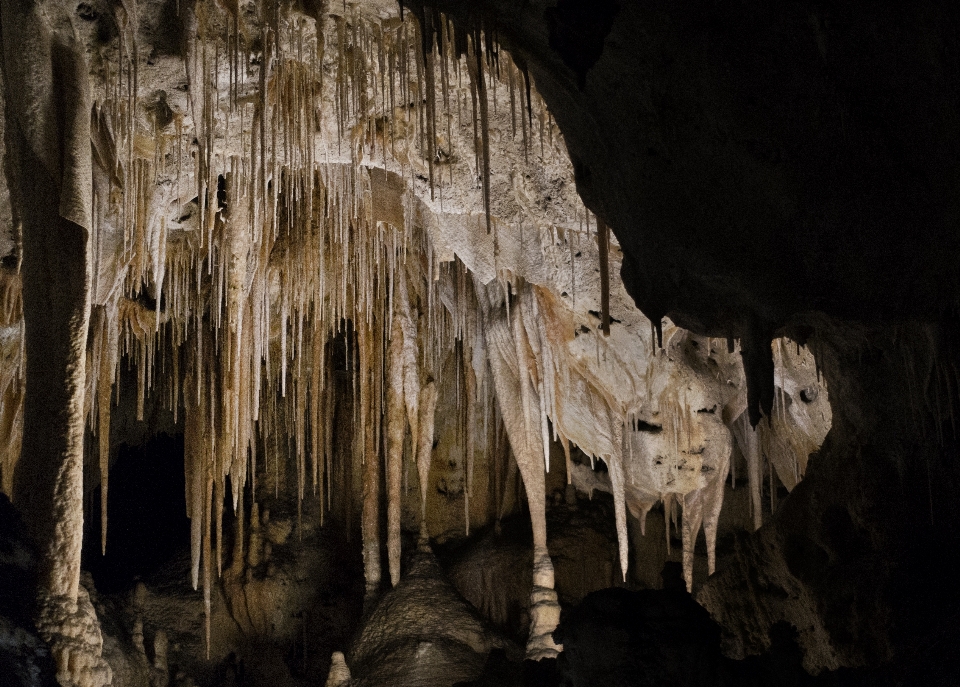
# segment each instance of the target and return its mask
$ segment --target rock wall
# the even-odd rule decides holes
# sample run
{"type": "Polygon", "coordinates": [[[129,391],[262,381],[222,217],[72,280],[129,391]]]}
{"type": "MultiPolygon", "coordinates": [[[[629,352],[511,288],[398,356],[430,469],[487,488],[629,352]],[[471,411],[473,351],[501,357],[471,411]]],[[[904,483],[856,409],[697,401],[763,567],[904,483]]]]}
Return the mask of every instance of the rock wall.
{"type": "MultiPolygon", "coordinates": [[[[283,519],[298,536],[333,521],[360,541],[369,604],[404,572],[402,551],[418,539],[449,541],[527,509],[532,533],[531,656],[558,651],[549,635],[559,610],[546,516],[559,461],[575,492],[611,492],[620,581],[630,580],[631,549],[645,548],[648,513],[667,544],[678,531],[686,587],[698,590],[717,565],[716,541],[733,468],[749,479],[749,529],[698,597],[722,623],[732,653],[760,651],[779,620],[796,625],[809,670],[883,660],[910,645],[906,633],[936,604],[929,593],[945,567],[892,564],[907,543],[927,562],[953,525],[950,419],[957,391],[953,349],[956,165],[948,151],[956,133],[951,51],[955,10],[931,1],[898,13],[874,8],[829,9],[801,2],[741,18],[737,9],[686,2],[669,7],[603,2],[464,3],[445,0],[433,4],[364,2],[347,6],[208,3],[70,6],[48,34],[83,56],[91,107],[82,106],[85,206],[51,201],[58,178],[11,174],[16,222],[23,228],[21,277],[4,277],[4,355],[0,386],[4,484],[27,519],[72,598],[79,580],[80,422],[94,429],[85,461],[108,503],[112,405],[122,364],[135,370],[134,416],[140,421],[162,406],[185,435],[186,501],[192,523],[189,580],[204,596],[207,647],[221,583],[233,617],[247,637],[277,633],[242,604],[284,576],[265,574],[266,546],[288,546],[264,517],[264,489],[289,507],[283,519]],[[39,498],[36,485],[69,491],[71,499],[39,498]],[[67,456],[66,487],[47,478],[67,456]],[[869,594],[840,583],[856,575],[869,580],[869,594]],[[699,530],[705,531],[705,571],[697,561],[699,530]],[[52,500],[64,511],[50,522],[45,507],[52,500]]],[[[35,144],[5,155],[25,169],[42,169],[50,137],[26,124],[11,55],[5,71],[7,108],[35,144]]],[[[641,567],[633,580],[656,585],[656,570],[641,567]]]]}

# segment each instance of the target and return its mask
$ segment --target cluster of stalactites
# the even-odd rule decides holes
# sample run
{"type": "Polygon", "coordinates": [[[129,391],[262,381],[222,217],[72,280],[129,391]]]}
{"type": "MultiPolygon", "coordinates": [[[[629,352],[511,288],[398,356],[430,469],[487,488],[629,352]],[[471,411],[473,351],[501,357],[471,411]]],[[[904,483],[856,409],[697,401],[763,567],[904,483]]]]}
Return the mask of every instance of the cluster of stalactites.
{"type": "MultiPolygon", "coordinates": [[[[514,125],[526,143],[533,138],[531,90],[525,73],[495,51],[487,37],[456,35],[450,23],[440,19],[425,33],[416,22],[374,23],[355,15],[335,17],[320,30],[305,17],[268,16],[261,28],[259,66],[250,70],[250,41],[236,16],[216,16],[216,6],[198,5],[189,22],[196,39],[190,41],[187,60],[191,105],[182,113],[139,103],[139,55],[133,20],[121,34],[115,71],[110,70],[93,118],[96,220],[92,250],[97,272],[87,404],[90,428],[97,434],[102,492],[102,547],[106,547],[110,407],[122,359],[137,370],[137,418],[142,419],[149,394],[156,393],[186,429],[187,510],[192,520],[193,584],[203,586],[208,605],[211,571],[222,567],[222,503],[229,490],[239,511],[248,478],[255,499],[257,460],[280,460],[268,444],[284,436],[296,456],[298,495],[311,491],[330,501],[332,404],[325,341],[351,321],[359,368],[356,385],[358,425],[373,428],[357,448],[365,469],[365,490],[376,490],[388,344],[396,315],[410,327],[411,319],[399,304],[414,289],[422,309],[404,352],[412,356],[424,398],[406,406],[422,416],[412,420],[422,481],[427,479],[439,361],[456,339],[463,361],[457,380],[472,397],[479,393],[471,339],[475,335],[464,269],[442,270],[425,235],[408,221],[380,223],[373,214],[369,174],[359,161],[380,156],[384,167],[415,175],[411,150],[426,158],[431,188],[442,185],[433,165],[444,156],[438,143],[437,108],[464,110],[452,84],[470,83],[476,168],[483,178],[483,203],[490,228],[488,91],[501,78],[509,84],[514,125]],[[336,155],[324,135],[324,40],[336,44],[332,102],[338,132],[336,155]],[[459,307],[443,309],[439,291],[447,281],[459,307]],[[347,146],[353,165],[332,163],[347,146]],[[398,300],[397,284],[416,283],[398,300]],[[100,274],[111,261],[119,267],[115,275],[100,274]],[[455,276],[439,280],[441,270],[455,276]]],[[[365,548],[373,552],[377,517],[364,510],[365,548]]],[[[475,403],[467,402],[462,426],[473,428],[475,403]]],[[[377,561],[368,562],[368,580],[375,582],[377,561]]],[[[364,494],[367,505],[380,496],[364,494]]]]}
{"type": "MultiPolygon", "coordinates": [[[[526,487],[537,556],[546,556],[545,482],[553,440],[563,445],[570,477],[572,443],[609,463],[623,575],[628,569],[626,460],[632,460],[631,417],[566,350],[574,328],[559,312],[548,290],[503,273],[491,285],[478,284],[462,261],[442,262],[429,234],[418,225],[413,192],[425,165],[431,197],[454,182],[450,154],[454,111],[473,127],[473,162],[488,233],[497,229],[491,218],[489,121],[499,87],[508,89],[513,132],[527,150],[553,130],[524,68],[498,49],[493,34],[458,29],[439,13],[421,11],[416,20],[372,22],[353,9],[317,25],[315,19],[271,13],[260,28],[257,60],[237,15],[203,3],[192,17],[188,64],[190,111],[140,115],[136,36],[123,31],[119,59],[93,115],[96,220],[92,245],[96,282],[86,406],[98,453],[102,492],[102,546],[106,546],[110,410],[120,364],[128,360],[137,373],[137,416],[142,420],[152,393],[184,424],[187,513],[191,519],[193,585],[202,587],[209,612],[212,577],[223,569],[222,503],[229,492],[240,518],[236,546],[243,546],[244,494],[257,498],[257,474],[273,473],[276,490],[286,454],[295,457],[298,500],[318,498],[322,515],[330,505],[335,484],[333,433],[335,406],[328,341],[347,329],[356,433],[351,455],[362,468],[364,565],[370,589],[380,584],[380,455],[386,456],[387,566],[394,585],[400,573],[400,507],[403,457],[417,465],[424,520],[441,372],[448,354],[456,354],[457,424],[464,453],[464,526],[468,533],[475,452],[485,446],[496,492],[505,490],[506,435],[526,487]],[[583,435],[568,419],[571,388],[586,388],[594,435],[583,435]],[[394,176],[407,187],[392,211],[379,195],[394,176]],[[118,266],[116,275],[101,275],[111,263],[118,266]]],[[[717,464],[715,483],[692,491],[662,494],[668,521],[682,504],[685,561],[703,521],[712,553],[726,467],[717,464]]],[[[22,353],[19,342],[0,378],[0,436],[8,437],[2,475],[7,492],[22,397],[22,353]]],[[[664,404],[677,452],[690,448],[695,428],[689,405],[679,398],[664,404]]],[[[601,323],[606,334],[610,326],[607,228],[596,220],[601,266],[601,323]]],[[[20,320],[8,288],[3,284],[3,327],[20,320]]],[[[498,518],[505,499],[495,495],[498,518]]]]}
{"type": "Polygon", "coordinates": [[[335,58],[332,99],[336,117],[337,155],[348,151],[354,164],[363,162],[396,172],[414,187],[421,169],[425,170],[430,198],[443,203],[444,187],[454,185],[452,144],[461,128],[472,126],[474,177],[480,180],[480,198],[489,234],[495,224],[491,215],[491,115],[497,113],[499,89],[509,92],[511,135],[521,139],[525,161],[534,144],[535,130],[543,148],[545,136],[553,143],[554,128],[548,110],[537,94],[524,65],[499,48],[492,32],[462,30],[439,12],[423,12],[396,20],[367,20],[355,7],[330,22],[326,42],[335,58]]]}
{"type": "MultiPolygon", "coordinates": [[[[411,422],[417,437],[418,463],[425,480],[433,444],[432,412],[444,356],[477,331],[467,300],[472,296],[463,265],[439,265],[425,233],[406,221],[400,226],[376,221],[372,213],[369,172],[342,164],[322,167],[314,174],[284,170],[285,193],[268,210],[258,231],[253,228],[243,165],[236,161],[226,178],[220,207],[207,238],[185,235],[167,252],[162,284],[141,285],[140,291],[97,308],[93,320],[88,406],[92,429],[98,432],[102,485],[106,497],[109,453],[109,411],[119,363],[126,359],[137,371],[137,415],[141,420],[151,392],[185,425],[187,508],[192,522],[193,584],[203,586],[209,604],[211,574],[222,569],[222,504],[229,493],[242,522],[245,487],[256,499],[258,471],[277,474],[288,451],[295,457],[298,503],[309,494],[321,500],[321,514],[330,503],[334,477],[332,441],[334,404],[327,342],[349,325],[350,365],[353,370],[355,426],[366,428],[357,434],[353,455],[364,471],[364,538],[369,580],[374,586],[379,578],[379,458],[386,429],[380,426],[387,413],[388,349],[402,340],[411,422]],[[311,177],[311,214],[302,212],[311,177]],[[391,336],[400,326],[405,337],[391,336]]],[[[474,384],[469,365],[457,376],[467,389],[474,384]]],[[[391,512],[398,511],[396,481],[391,485],[391,512]]]]}

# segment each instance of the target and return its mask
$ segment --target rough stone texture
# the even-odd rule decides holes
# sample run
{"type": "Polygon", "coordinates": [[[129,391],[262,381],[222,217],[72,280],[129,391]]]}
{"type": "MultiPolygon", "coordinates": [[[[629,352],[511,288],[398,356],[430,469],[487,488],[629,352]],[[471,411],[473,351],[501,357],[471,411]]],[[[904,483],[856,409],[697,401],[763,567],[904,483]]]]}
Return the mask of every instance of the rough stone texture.
{"type": "Polygon", "coordinates": [[[937,427],[949,423],[947,408],[956,402],[956,385],[937,372],[955,364],[953,314],[958,295],[957,260],[957,90],[945,85],[956,81],[957,8],[949,3],[926,1],[906,7],[858,2],[839,7],[797,1],[755,12],[740,5],[691,2],[664,4],[621,3],[614,17],[583,2],[564,3],[584,26],[608,26],[601,53],[578,86],[584,54],[596,56],[593,28],[557,50],[557,24],[551,27],[544,2],[517,4],[493,0],[479,12],[455,1],[434,3],[461,20],[494,15],[502,42],[524,56],[566,139],[584,201],[611,225],[624,251],[624,283],[643,311],[657,321],[663,314],[701,334],[740,336],[746,342],[752,404],[770,407],[773,400],[762,349],[772,332],[786,331],[799,340],[811,340],[830,387],[835,429],[810,472],[815,476],[757,538],[744,543],[742,564],[722,576],[728,593],[704,599],[726,626],[756,648],[771,622],[754,617],[789,615],[799,623],[810,669],[845,661],[878,660],[914,645],[906,630],[941,622],[948,567],[935,552],[952,548],[955,517],[953,441],[940,439],[937,427]],[[750,600],[733,592],[749,579],[750,600]],[[829,628],[817,641],[818,619],[829,628]]]}
{"type": "MultiPolygon", "coordinates": [[[[616,3],[589,4],[575,0],[564,2],[575,39],[558,45],[563,25],[544,1],[516,4],[494,0],[482,4],[486,16],[496,17],[501,41],[524,56],[563,133],[578,173],[578,191],[611,225],[631,261],[624,280],[649,316],[671,315],[684,326],[738,336],[751,316],[778,327],[800,312],[819,310],[833,316],[861,318],[932,315],[955,297],[957,280],[950,267],[956,248],[954,227],[957,164],[948,151],[957,134],[956,93],[949,87],[958,66],[945,56],[956,43],[956,7],[932,0],[903,8],[862,2],[832,9],[810,2],[796,2],[743,16],[741,4],[716,6],[694,0],[672,5],[616,3]],[[930,278],[902,286],[887,278],[922,265],[930,278]],[[590,52],[594,61],[578,88],[577,66],[590,52]]],[[[455,0],[431,3],[465,20],[471,11],[455,0]]]]}
{"type": "Polygon", "coordinates": [[[735,655],[757,652],[767,646],[769,627],[783,619],[797,628],[807,669],[868,664],[912,654],[951,623],[942,610],[956,603],[949,567],[929,558],[955,545],[956,504],[951,495],[957,480],[950,415],[945,407],[937,408],[936,396],[947,397],[940,356],[952,355],[953,345],[930,327],[913,325],[896,328],[894,333],[848,327],[819,350],[825,374],[838,382],[831,384],[831,395],[842,414],[835,414],[834,427],[806,476],[769,525],[764,526],[753,540],[740,540],[730,565],[706,584],[699,598],[727,630],[728,650],[735,655]],[[904,389],[916,389],[919,384],[930,406],[891,418],[888,402],[904,389]],[[865,342],[851,351],[852,339],[865,342]]]}
{"type": "MultiPolygon", "coordinates": [[[[246,561],[236,561],[224,572],[223,587],[229,618],[221,620],[237,627],[236,637],[222,637],[218,650],[213,655],[216,661],[233,652],[245,662],[248,679],[267,681],[271,674],[259,668],[260,657],[268,656],[276,666],[272,679],[291,684],[303,676],[328,674],[331,648],[341,648],[353,629],[361,610],[362,588],[353,554],[331,528],[319,530],[310,525],[294,533],[294,519],[261,510],[261,522],[251,524],[245,548],[246,561]]],[[[289,494],[286,498],[293,500],[296,494],[289,494]]],[[[307,524],[313,519],[308,513],[307,524]]]]}
{"type": "MultiPolygon", "coordinates": [[[[504,521],[498,530],[491,529],[478,539],[467,542],[444,557],[450,579],[459,591],[493,627],[517,640],[525,639],[534,632],[530,627],[529,605],[535,594],[532,589],[532,540],[529,523],[522,513],[504,521]]],[[[598,498],[594,502],[580,499],[578,505],[554,504],[547,510],[548,545],[554,570],[554,587],[558,601],[566,607],[578,603],[590,592],[617,584],[620,580],[612,500],[598,498]]]]}
{"type": "Polygon", "coordinates": [[[351,647],[348,658],[353,678],[351,685],[448,686],[461,681],[472,680],[481,672],[487,656],[493,647],[505,647],[504,641],[486,627],[483,622],[444,576],[432,553],[419,551],[414,554],[407,571],[397,587],[386,594],[372,611],[351,647]]]}
{"type": "Polygon", "coordinates": [[[691,686],[725,684],[723,659],[719,646],[719,629],[706,612],[682,591],[632,592],[615,588],[592,593],[575,609],[564,617],[556,635],[566,646],[557,663],[563,684],[575,687],[597,684],[625,687],[629,685],[664,685],[691,686]]]}
{"type": "MultiPolygon", "coordinates": [[[[326,268],[287,225],[335,197],[337,231],[350,224],[367,239],[385,223],[407,239],[418,231],[427,255],[403,268],[419,312],[423,374],[440,374],[438,300],[467,336],[478,380],[492,349],[499,407],[527,488],[538,562],[546,555],[544,463],[550,461],[550,430],[606,463],[615,506],[621,573],[628,574],[628,510],[641,522],[654,503],[681,504],[687,585],[694,588],[695,543],[701,519],[712,546],[727,465],[742,453],[751,477],[752,526],[761,525],[761,452],[793,495],[756,536],[742,541],[733,560],[699,596],[723,624],[733,653],[759,651],[777,621],[794,623],[810,669],[884,660],[931,635],[953,601],[946,569],[930,557],[952,546],[956,524],[954,443],[945,432],[958,401],[956,372],[957,222],[957,9],[931,0],[902,8],[859,2],[838,9],[803,0],[763,10],[691,0],[670,4],[437,0],[464,32],[483,22],[533,77],[559,128],[536,102],[538,144],[520,145],[504,88],[477,132],[466,115],[452,132],[424,111],[419,72],[403,75],[418,95],[388,113],[385,93],[368,100],[377,55],[361,50],[399,26],[392,4],[378,1],[343,10],[312,3],[279,17],[263,6],[171,5],[69,7],[51,36],[58,47],[77,28],[89,61],[97,103],[90,132],[57,140],[42,97],[46,79],[23,79],[48,53],[24,50],[22,64],[11,59],[14,3],[4,3],[7,102],[25,136],[5,156],[43,174],[10,174],[23,226],[23,293],[27,376],[22,463],[13,490],[41,546],[47,586],[64,584],[68,601],[79,580],[79,461],[83,407],[104,424],[121,326],[142,379],[150,378],[158,334],[169,321],[181,326],[170,363],[189,365],[190,458],[195,584],[203,561],[208,601],[226,481],[245,481],[263,360],[270,381],[263,439],[294,440],[300,493],[305,492],[306,399],[300,338],[309,299],[293,287],[326,268]],[[83,271],[86,180],[61,184],[50,151],[65,140],[69,152],[89,157],[99,200],[92,299],[107,319],[92,350],[98,372],[84,375],[87,298],[83,271]],[[570,175],[585,202],[617,235],[606,261],[625,278],[611,290],[611,336],[599,335],[599,250],[577,226],[581,214],[570,175]],[[254,114],[273,96],[286,119],[269,125],[288,156],[269,172],[254,171],[254,114]],[[316,145],[301,146],[305,132],[323,143],[322,194],[296,192],[308,211],[276,190],[315,161],[316,145]],[[335,116],[319,117],[292,94],[307,80],[307,66],[334,77],[317,85],[320,105],[337,103],[335,116]],[[140,92],[124,100],[132,75],[111,71],[135,44],[140,92]],[[297,40],[328,40],[319,64],[293,58],[297,40]],[[259,48],[228,64],[229,40],[241,34],[259,48]],[[482,300],[483,322],[466,324],[465,292],[482,300]],[[770,339],[783,334],[811,347],[794,357],[770,339]],[[283,78],[265,75],[272,50],[283,51],[283,78]],[[803,483],[798,480],[830,423],[835,426],[803,483]],[[473,292],[455,283],[454,256],[469,270],[473,292]],[[739,337],[740,354],[727,352],[711,337],[739,337]],[[811,354],[831,390],[812,383],[811,354]],[[481,205],[489,205],[496,232],[484,232],[481,205]],[[647,336],[651,323],[665,344],[662,354],[647,336]],[[430,178],[450,179],[446,195],[431,188],[430,178]],[[387,129],[401,131],[387,161],[387,129]],[[226,102],[250,105],[240,116],[226,102]],[[695,333],[675,331],[663,316],[695,333]]],[[[343,274],[343,296],[319,296],[358,317],[357,290],[348,298],[348,280],[366,286],[387,261],[343,246],[344,263],[368,270],[343,274]]],[[[374,494],[375,479],[337,461],[337,501],[349,515],[356,484],[374,494]]],[[[371,580],[379,579],[378,502],[370,498],[363,523],[371,580]]],[[[369,418],[370,375],[364,374],[360,401],[324,419],[369,418]]],[[[18,396],[2,389],[7,446],[15,445],[18,396]]],[[[308,332],[311,375],[318,376],[327,330],[308,332]]],[[[391,506],[391,573],[398,574],[396,503],[391,506]]],[[[473,455],[436,477],[464,481],[473,455]]],[[[364,425],[354,454],[372,456],[373,433],[364,425]]],[[[69,123],[84,128],[90,108],[78,97],[69,123]]],[[[432,455],[434,432],[413,430],[414,442],[432,455]]],[[[474,92],[457,84],[457,106],[469,111],[474,92]]],[[[431,463],[423,463],[422,489],[434,478],[431,463]]],[[[596,484],[597,476],[580,470],[580,487],[596,484]]],[[[369,345],[364,346],[359,369],[370,372],[369,345]]],[[[433,531],[448,531],[445,515],[434,519],[433,531]]],[[[319,389],[308,392],[315,420],[319,389]]]]}
{"type": "Polygon", "coordinates": [[[49,648],[39,635],[32,619],[36,580],[36,552],[18,513],[5,495],[0,495],[0,588],[3,592],[0,596],[0,672],[12,687],[50,687],[55,684],[55,667],[50,655],[49,648]]]}
{"type": "Polygon", "coordinates": [[[103,640],[98,619],[87,590],[81,586],[75,602],[71,604],[64,601],[62,597],[44,598],[44,592],[40,592],[37,627],[39,632],[51,646],[51,651],[57,665],[57,680],[64,687],[104,687],[112,683],[112,669],[103,656],[103,640]]]}

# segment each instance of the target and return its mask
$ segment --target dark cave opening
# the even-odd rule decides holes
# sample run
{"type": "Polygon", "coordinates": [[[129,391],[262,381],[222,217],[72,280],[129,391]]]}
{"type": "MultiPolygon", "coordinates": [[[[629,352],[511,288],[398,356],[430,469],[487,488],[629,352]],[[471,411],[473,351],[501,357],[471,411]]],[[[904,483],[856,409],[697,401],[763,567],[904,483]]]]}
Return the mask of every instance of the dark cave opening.
{"type": "MultiPolygon", "coordinates": [[[[99,516],[87,517],[87,534],[84,538],[82,566],[92,573],[97,589],[104,593],[116,593],[126,590],[139,578],[150,575],[174,557],[178,551],[190,545],[190,522],[186,515],[184,463],[184,439],[182,434],[171,435],[161,432],[137,447],[124,444],[119,447],[116,460],[111,469],[108,496],[108,521],[106,554],[102,555],[100,550],[101,532],[99,516]]],[[[93,494],[90,514],[100,514],[101,491],[98,486],[93,494]]]]}

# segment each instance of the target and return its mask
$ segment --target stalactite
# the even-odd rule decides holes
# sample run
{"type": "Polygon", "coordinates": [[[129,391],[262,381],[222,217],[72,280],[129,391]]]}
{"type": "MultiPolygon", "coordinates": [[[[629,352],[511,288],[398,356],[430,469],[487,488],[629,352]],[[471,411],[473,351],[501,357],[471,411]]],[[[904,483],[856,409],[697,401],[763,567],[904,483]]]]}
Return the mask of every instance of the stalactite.
{"type": "Polygon", "coordinates": [[[530,422],[531,415],[539,416],[539,403],[536,399],[527,359],[529,346],[525,341],[525,329],[519,302],[515,305],[510,321],[502,313],[495,315],[489,311],[484,317],[485,337],[488,345],[490,365],[503,420],[523,481],[529,507],[533,532],[534,554],[534,587],[531,597],[531,627],[526,656],[534,660],[544,657],[555,656],[559,649],[554,643],[550,635],[559,619],[559,608],[553,588],[553,570],[547,547],[546,524],[545,468],[540,428],[530,422]],[[523,412],[518,412],[517,403],[523,406],[523,412]]]}
{"type": "Polygon", "coordinates": [[[747,462],[751,509],[754,529],[759,529],[763,523],[761,494],[762,486],[762,478],[760,472],[760,442],[757,430],[749,425],[750,419],[746,416],[741,416],[735,425],[735,429],[742,452],[747,462]]]}
{"type": "Polygon", "coordinates": [[[491,233],[490,165],[489,126],[488,104],[485,77],[483,67],[483,55],[478,39],[472,42],[472,54],[468,53],[467,60],[475,109],[474,116],[475,141],[479,149],[476,156],[482,180],[483,200],[487,234],[491,233]],[[476,118],[479,114],[479,124],[476,118]]]}
{"type": "Polygon", "coordinates": [[[333,473],[333,449],[335,407],[334,384],[330,370],[331,362],[327,360],[328,371],[327,378],[329,380],[325,390],[326,395],[324,423],[325,431],[325,448],[324,452],[327,476],[327,485],[326,504],[329,509],[332,502],[332,493],[334,480],[333,473]]]}
{"type": "MultiPolygon", "coordinates": [[[[625,512],[634,507],[630,467],[642,458],[623,429],[623,398],[600,387],[618,352],[594,331],[589,356],[572,355],[575,327],[594,286],[583,280],[580,235],[574,227],[536,226],[521,207],[520,250],[541,244],[567,244],[573,312],[510,260],[514,237],[505,236],[492,214],[492,156],[499,161],[498,108],[503,122],[508,98],[513,139],[519,118],[524,158],[533,144],[535,109],[542,158],[551,156],[553,120],[533,89],[526,66],[498,49],[492,30],[459,32],[440,14],[421,14],[418,46],[412,17],[398,24],[378,23],[354,7],[323,26],[267,7],[258,66],[245,54],[247,37],[232,5],[201,4],[191,12],[187,71],[191,112],[176,112],[175,126],[143,132],[137,118],[137,48],[129,36],[121,44],[121,64],[100,111],[115,152],[104,153],[108,193],[98,194],[97,216],[104,226],[122,227],[122,282],[106,299],[89,364],[87,420],[97,434],[103,499],[101,547],[106,543],[111,398],[121,357],[135,367],[137,414],[143,417],[159,394],[184,427],[186,510],[191,522],[191,583],[203,590],[209,647],[213,558],[220,573],[223,556],[222,508],[228,478],[238,525],[234,556],[254,567],[259,529],[257,488],[296,495],[299,533],[306,531],[307,499],[318,498],[321,524],[351,470],[362,470],[362,527],[365,577],[371,591],[380,583],[379,458],[385,455],[388,565],[393,586],[400,580],[401,503],[406,427],[419,476],[423,533],[437,408],[447,409],[439,391],[454,386],[466,534],[485,494],[474,495],[477,453],[485,456],[490,475],[477,474],[477,486],[492,483],[491,514],[498,522],[515,500],[517,470],[527,495],[534,538],[534,621],[529,646],[536,655],[555,655],[556,596],[546,537],[545,472],[550,469],[551,429],[563,448],[568,484],[573,482],[572,444],[609,465],[623,576],[629,559],[625,512]],[[479,185],[487,232],[492,233],[493,269],[488,287],[467,268],[467,257],[438,241],[423,190],[424,156],[431,195],[438,184],[441,203],[466,203],[450,190],[469,171],[479,185]],[[335,447],[334,424],[338,419],[332,338],[346,337],[346,366],[353,382],[354,447],[335,447]],[[452,98],[473,111],[474,158],[454,165],[454,142],[470,138],[468,114],[462,131],[453,129],[452,98]],[[383,216],[376,193],[398,173],[406,188],[399,217],[383,216]],[[243,555],[244,489],[251,486],[250,546],[243,555]],[[568,415],[586,407],[597,425],[591,438],[568,415]],[[442,362],[454,350],[458,378],[441,385],[442,362]],[[590,400],[578,409],[571,399],[574,387],[590,400]],[[437,123],[438,100],[448,120],[437,123]],[[325,43],[335,53],[322,60],[325,43]]],[[[682,501],[685,574],[702,513],[711,571],[725,468],[722,464],[695,493],[663,493],[667,546],[682,501]]],[[[759,453],[792,455],[778,424],[786,421],[782,350],[778,349],[779,384],[772,429],[736,431],[749,463],[755,526],[761,523],[759,453]]],[[[0,374],[0,438],[6,439],[2,486],[8,491],[18,415],[23,404],[21,362],[0,374]]],[[[677,455],[693,451],[699,420],[687,399],[669,397],[661,406],[663,433],[677,455]]],[[[610,336],[610,270],[617,262],[605,225],[597,218],[601,331],[610,336]]],[[[648,376],[634,395],[649,392],[665,326],[655,318],[648,376]]],[[[566,275],[566,256],[556,262],[566,275]]]]}
{"type": "Polygon", "coordinates": [[[563,449],[565,457],[565,464],[567,479],[567,485],[572,484],[573,465],[571,455],[570,443],[568,439],[561,434],[560,439],[561,445],[563,449]]]}
{"type": "Polygon", "coordinates": [[[213,485],[212,502],[214,512],[213,533],[216,542],[213,554],[216,559],[217,578],[222,577],[223,550],[223,533],[222,529],[223,521],[223,503],[225,496],[225,482],[223,477],[216,474],[212,480],[213,485]]]}
{"type": "Polygon", "coordinates": [[[395,317],[389,345],[387,375],[388,379],[387,394],[387,541],[389,570],[393,587],[398,584],[400,576],[401,532],[401,475],[403,460],[404,439],[406,428],[403,389],[403,332],[400,317],[395,317]]]}
{"type": "Polygon", "coordinates": [[[474,428],[477,424],[477,409],[478,405],[476,372],[469,355],[465,350],[463,358],[463,366],[465,383],[464,394],[464,402],[466,406],[464,447],[465,455],[464,466],[464,499],[465,535],[469,537],[470,533],[470,501],[473,491],[474,476],[475,444],[474,428]]]}
{"type": "Polygon", "coordinates": [[[611,421],[613,453],[606,457],[612,486],[615,510],[615,518],[618,541],[619,555],[622,577],[625,583],[629,562],[629,541],[627,525],[626,485],[623,461],[624,425],[622,421],[615,419],[611,421]]]}
{"type": "Polygon", "coordinates": [[[730,451],[726,451],[725,459],[717,469],[715,474],[711,476],[710,481],[705,488],[704,499],[704,529],[708,552],[708,574],[712,575],[715,571],[716,565],[716,545],[718,525],[723,502],[725,481],[731,464],[730,451]]]}
{"type": "Polygon", "coordinates": [[[379,524],[380,483],[379,460],[373,449],[372,415],[379,410],[379,404],[374,402],[373,388],[372,341],[372,332],[362,323],[358,323],[357,337],[359,360],[360,391],[358,401],[360,405],[360,424],[362,438],[363,494],[362,524],[364,569],[368,595],[375,592],[379,586],[381,574],[379,524]]]}
{"type": "Polygon", "coordinates": [[[668,556],[671,555],[671,533],[670,535],[671,523],[674,518],[674,497],[672,493],[663,494],[664,521],[665,527],[665,539],[667,552],[668,556]]]}
{"type": "Polygon", "coordinates": [[[210,513],[212,505],[214,478],[208,475],[204,480],[205,484],[203,510],[203,546],[202,551],[203,583],[202,587],[204,610],[205,641],[206,659],[210,660],[211,632],[211,557],[212,553],[211,544],[213,533],[213,526],[210,513]]]}
{"type": "Polygon", "coordinates": [[[428,377],[426,383],[421,390],[419,402],[419,424],[416,457],[421,496],[421,533],[426,532],[426,513],[429,476],[432,458],[434,435],[435,412],[437,401],[437,389],[436,384],[432,378],[428,377]]]}
{"type": "Polygon", "coordinates": [[[601,320],[600,329],[606,337],[610,335],[610,301],[609,262],[609,234],[608,229],[602,219],[598,215],[597,220],[597,232],[599,255],[601,314],[601,320]]]}
{"type": "Polygon", "coordinates": [[[703,521],[703,495],[702,490],[698,489],[683,496],[682,503],[683,512],[682,521],[682,545],[683,573],[688,593],[693,591],[693,562],[696,540],[703,521]]]}
{"type": "MultiPolygon", "coordinates": [[[[436,158],[436,91],[435,82],[436,68],[434,35],[437,28],[432,25],[433,13],[424,12],[421,16],[420,27],[422,42],[423,70],[426,106],[425,118],[426,122],[426,144],[424,152],[428,162],[428,170],[431,201],[434,197],[434,188],[435,184],[434,173],[436,158]]],[[[443,62],[446,58],[440,53],[440,58],[443,62]]]]}
{"type": "Polygon", "coordinates": [[[399,319],[403,335],[403,347],[402,351],[403,369],[403,390],[405,407],[412,437],[417,445],[419,441],[421,383],[419,365],[418,327],[415,319],[416,315],[411,308],[405,279],[401,276],[398,280],[397,302],[400,310],[394,315],[399,319]]]}

